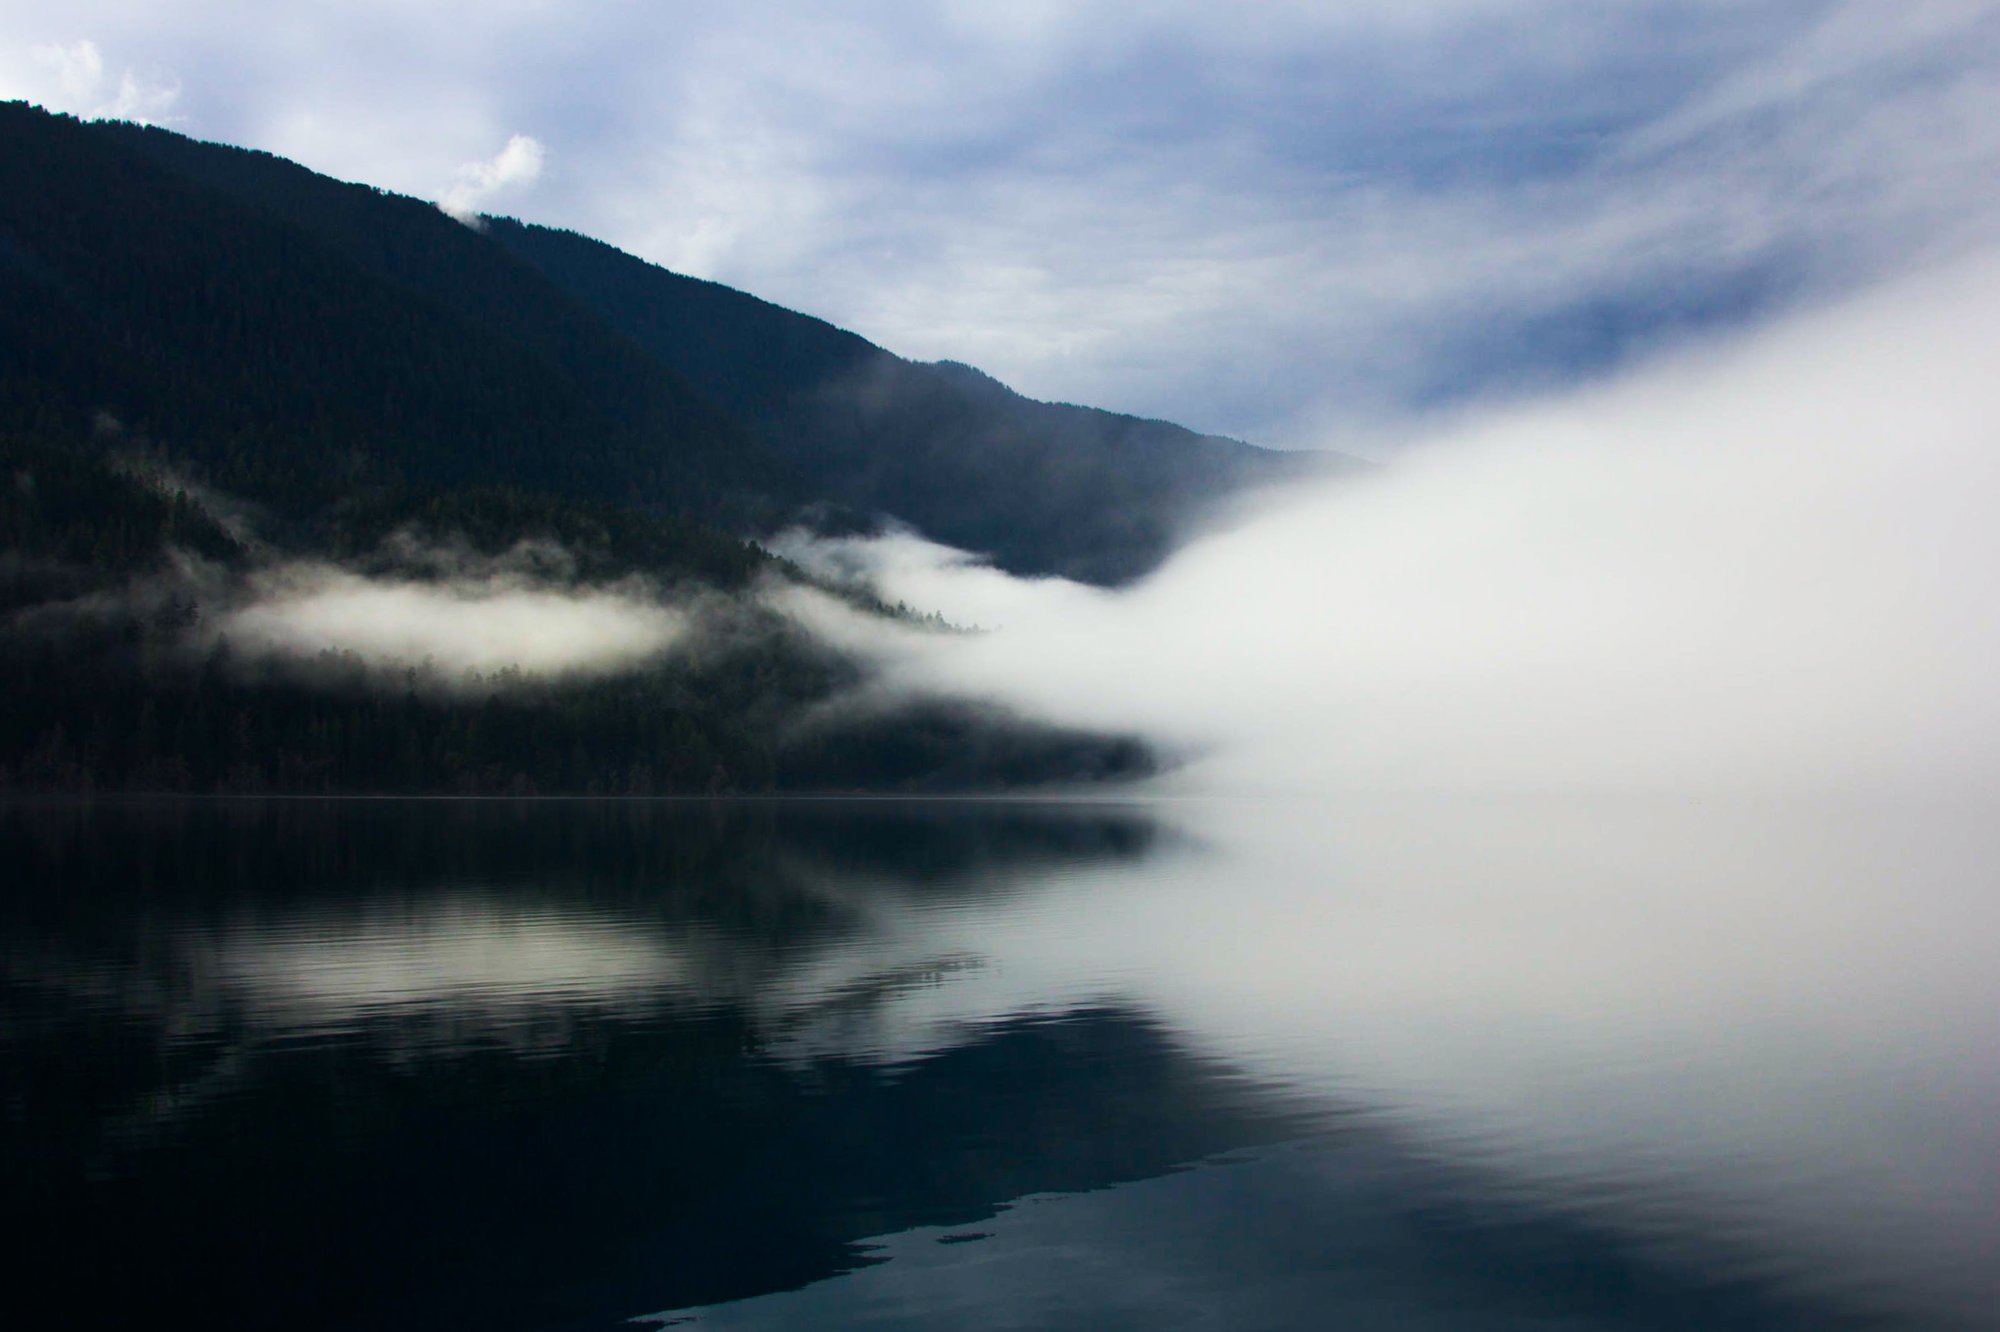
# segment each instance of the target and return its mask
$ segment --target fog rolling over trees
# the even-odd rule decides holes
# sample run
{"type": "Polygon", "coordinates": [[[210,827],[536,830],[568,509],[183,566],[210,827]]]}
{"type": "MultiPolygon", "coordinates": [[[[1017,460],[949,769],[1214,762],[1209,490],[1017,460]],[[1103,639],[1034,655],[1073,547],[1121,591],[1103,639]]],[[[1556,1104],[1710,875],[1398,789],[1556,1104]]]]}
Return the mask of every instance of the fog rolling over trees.
{"type": "Polygon", "coordinates": [[[84,122],[1,106],[0,175],[38,185],[0,193],[0,462],[6,470],[0,776],[25,789],[679,793],[1061,786],[1159,773],[1173,790],[1834,783],[1984,779],[1995,728],[1993,635],[1978,579],[2000,552],[1980,514],[1995,495],[1994,401],[1977,349],[1992,344],[2000,262],[1966,257],[1756,331],[1698,343],[1622,375],[1448,421],[1379,469],[1327,469],[1159,422],[1028,400],[969,367],[907,361],[827,323],[649,265],[582,236],[495,219],[469,226],[426,203],[324,178],[281,159],[129,125],[84,122]]]}
{"type": "Polygon", "coordinates": [[[1297,489],[1194,542],[1129,590],[1008,579],[932,545],[901,538],[794,550],[807,563],[870,568],[884,596],[917,599],[962,622],[1005,626],[989,636],[935,641],[846,618],[849,643],[873,652],[892,687],[955,689],[1053,720],[1133,729],[1199,761],[1166,781],[1178,790],[1639,789],[1685,790],[1912,787],[1940,794],[1992,793],[2000,742],[2000,624],[1990,612],[2000,533],[1989,518],[2000,498],[2000,399],[1986,353],[2000,337],[2000,255],[1984,254],[1658,362],[1626,377],[1467,420],[1359,481],[1297,489]]]}
{"type": "MultiPolygon", "coordinates": [[[[929,695],[847,709],[866,671],[776,610],[769,589],[807,580],[747,539],[806,521],[851,531],[900,516],[855,509],[687,375],[473,227],[424,202],[323,178],[281,159],[127,124],[80,122],[14,103],[0,116],[0,463],[9,479],[0,585],[0,785],[33,789],[679,793],[1074,783],[1144,771],[1152,760],[1133,738],[1052,729],[994,708],[929,695]]],[[[1027,568],[1114,553],[1102,569],[1142,568],[1161,548],[1067,522],[1015,556],[1027,568]]],[[[816,588],[869,616],[923,619],[852,588],[816,588]]],[[[1159,426],[1168,453],[1186,433],[1159,426]]],[[[1167,506],[1140,525],[1163,532],[1167,506]]]]}

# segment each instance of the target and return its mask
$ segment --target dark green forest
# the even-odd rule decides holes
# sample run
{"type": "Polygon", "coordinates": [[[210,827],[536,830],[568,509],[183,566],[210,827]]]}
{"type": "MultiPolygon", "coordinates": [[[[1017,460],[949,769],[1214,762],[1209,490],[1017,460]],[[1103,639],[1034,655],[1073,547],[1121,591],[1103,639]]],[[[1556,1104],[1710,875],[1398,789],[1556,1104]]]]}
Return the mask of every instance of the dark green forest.
{"type": "MultiPolygon", "coordinates": [[[[771,581],[811,581],[755,541],[793,524],[849,532],[894,520],[1019,570],[1115,582],[1148,570],[1200,507],[1290,469],[1277,455],[1157,422],[1025,399],[968,367],[908,362],[827,323],[649,265],[585,237],[497,219],[467,227],[425,202],[327,178],[279,158],[130,124],[80,121],[14,102],[0,108],[0,785],[40,789],[640,793],[986,787],[1132,776],[1155,761],[1135,740],[1058,731],[967,704],[932,698],[861,715],[827,707],[862,681],[862,666],[821,645],[754,594],[771,581]],[[308,559],[364,574],[403,577],[410,541],[493,559],[532,541],[563,552],[558,584],[586,588],[638,576],[663,597],[717,596],[737,607],[727,641],[598,679],[442,680],[419,662],[399,675],[351,656],[278,664],[231,648],[214,619],[263,568],[308,559]]],[[[836,589],[862,612],[951,633],[856,587],[836,589]]]]}

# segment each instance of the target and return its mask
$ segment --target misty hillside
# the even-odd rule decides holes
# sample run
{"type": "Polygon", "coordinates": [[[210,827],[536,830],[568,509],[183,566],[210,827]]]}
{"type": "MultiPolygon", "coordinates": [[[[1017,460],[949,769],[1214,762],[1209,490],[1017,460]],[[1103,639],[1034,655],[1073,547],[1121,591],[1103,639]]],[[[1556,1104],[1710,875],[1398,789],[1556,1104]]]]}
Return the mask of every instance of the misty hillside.
{"type": "Polygon", "coordinates": [[[1019,570],[1117,583],[1150,569],[1192,518],[1230,492],[1295,471],[1298,459],[1156,421],[1026,399],[967,367],[909,362],[840,329],[718,285],[678,276],[579,235],[496,220],[474,231],[422,201],[332,180],[277,157],[120,122],[82,123],[12,103],[0,114],[0,318],[0,422],[71,423],[105,412],[219,485],[295,516],[366,490],[498,483],[686,515],[743,531],[767,532],[807,514],[865,523],[886,517],[1019,570]]]}
{"type": "Polygon", "coordinates": [[[794,621],[772,589],[795,586],[888,626],[946,632],[854,590],[824,588],[744,538],[842,503],[729,405],[511,251],[421,202],[330,180],[280,159],[126,124],[91,123],[0,104],[0,558],[0,789],[337,792],[624,793],[986,787],[1087,780],[1142,771],[1152,760],[1132,741],[1047,728],[999,711],[927,697],[858,712],[835,705],[865,683],[865,668],[794,621]],[[595,639],[569,645],[576,669],[521,670],[487,654],[478,667],[298,628],[324,604],[363,628],[399,616],[473,617],[475,638],[537,607],[560,614],[519,641],[540,651],[608,613],[617,633],[672,622],[616,669],[594,663],[595,639]],[[287,628],[246,642],[243,632],[274,617],[287,628]]]}
{"type": "Polygon", "coordinates": [[[817,495],[863,513],[888,513],[949,544],[987,553],[1008,569],[1115,584],[1149,570],[1203,507],[1239,488],[1296,474],[1302,459],[1195,432],[1170,423],[1025,398],[969,365],[908,362],[848,331],[714,283],[678,275],[576,233],[489,218],[488,233],[708,393],[805,478],[817,495]]]}
{"type": "MultiPolygon", "coordinates": [[[[842,711],[840,701],[867,682],[862,664],[820,642],[767,594],[772,587],[811,588],[803,576],[766,552],[689,521],[513,488],[380,492],[292,534],[205,488],[190,490],[144,457],[84,442],[0,431],[0,531],[0,791],[659,795],[844,790],[964,790],[1097,781],[1148,772],[1154,760],[1137,741],[1037,724],[999,709],[917,697],[893,707],[842,711]],[[388,618],[428,610],[517,620],[524,606],[611,605],[629,618],[655,611],[689,621],[682,639],[614,670],[555,674],[463,667],[303,641],[231,638],[261,615],[282,614],[330,591],[388,618]]],[[[910,633],[949,631],[848,593],[852,613],[910,633]]],[[[578,630],[574,615],[529,632],[558,640],[578,630]]]]}
{"type": "Polygon", "coordinates": [[[932,698],[851,714],[833,706],[865,682],[865,668],[794,623],[771,588],[797,585],[891,625],[922,621],[854,590],[824,588],[745,538],[804,521],[840,529],[893,520],[1020,570],[1117,583],[1149,570],[1207,504],[1295,469],[1296,460],[1155,421],[1026,399],[970,366],[909,362],[825,322],[667,271],[575,234],[499,220],[472,229],[424,202],[324,177],[283,159],[126,123],[86,121],[0,104],[0,468],[12,481],[0,503],[0,788],[338,791],[619,792],[992,786],[1130,775],[1152,763],[1143,747],[932,698]],[[297,630],[299,606],[333,594],[435,609],[604,606],[627,628],[675,616],[685,643],[614,671],[591,665],[550,675],[397,657],[297,630]],[[295,637],[245,646],[241,633],[276,616],[295,637]]]}

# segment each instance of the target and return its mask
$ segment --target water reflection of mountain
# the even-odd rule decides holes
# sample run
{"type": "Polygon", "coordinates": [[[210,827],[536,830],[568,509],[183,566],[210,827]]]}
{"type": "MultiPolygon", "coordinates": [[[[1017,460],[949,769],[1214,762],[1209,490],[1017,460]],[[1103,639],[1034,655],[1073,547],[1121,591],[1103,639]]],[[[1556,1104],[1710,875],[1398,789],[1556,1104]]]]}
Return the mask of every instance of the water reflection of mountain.
{"type": "Polygon", "coordinates": [[[976,1214],[1012,1187],[1070,1187],[1141,1175],[1233,1142],[1230,1113],[1167,1110],[1172,1058],[1152,1031],[1095,1016],[1062,1027],[1054,1047],[1087,1053],[1066,1084],[1051,1055],[1015,1090],[992,1083],[1032,1034],[980,1046],[947,1102],[911,1114],[912,1092],[866,1064],[765,1058],[772,1037],[818,1010],[851,1011],[970,963],[953,957],[860,972],[773,1007],[764,996],[782,976],[879,931],[883,912],[1146,854],[1157,832],[1131,810],[876,803],[505,804],[248,802],[0,807],[0,855],[19,875],[0,915],[9,1196],[48,1223],[14,1255],[31,1290],[88,1284],[92,1298],[180,1304],[176,1291],[257,1322],[455,1325],[476,1306],[495,1316],[592,1271],[627,1295],[574,1305],[607,1315],[803,1282],[861,1260],[852,1242],[897,1219],[976,1214]],[[1085,1131],[1090,1104],[1157,1103],[1158,1132],[1113,1140],[1085,1131]],[[991,1137],[996,1113],[1016,1136],[1012,1167],[949,1163],[952,1134],[991,1137]]]}
{"type": "Polygon", "coordinates": [[[0,807],[0,852],[25,869],[28,883],[60,881],[67,887],[58,897],[16,897],[6,909],[21,921],[46,913],[74,927],[91,908],[116,895],[135,905],[168,899],[177,910],[339,897],[402,886],[427,891],[441,884],[476,883],[486,890],[528,889],[579,894],[596,905],[632,901],[663,909],[728,910],[766,886],[790,857],[822,872],[851,871],[949,892],[953,885],[990,892],[994,871],[1055,869],[1144,856],[1163,831],[1139,806],[1110,803],[854,800],[635,801],[253,800],[230,801],[21,802],[0,807]]]}
{"type": "MultiPolygon", "coordinates": [[[[532,1061],[478,1046],[425,1070],[381,1061],[360,1046],[323,1047],[270,1059],[253,1092],[217,1101],[165,1150],[134,1158],[101,1143],[93,1160],[58,1150],[10,1169],[12,1196],[43,1223],[15,1246],[17,1298],[87,1291],[89,1303],[197,1313],[211,1326],[609,1327],[642,1312],[786,1292],[888,1259],[882,1281],[923,1291],[925,1273],[863,1240],[931,1226],[945,1239],[992,1232],[1021,1279],[987,1311],[1013,1310],[1024,1327],[1064,1307],[1145,1316],[1137,1325],[1173,1325],[1198,1309],[1260,1314],[1235,1325],[1313,1325],[1344,1310],[1385,1327],[1817,1328],[1864,1325],[1823,1308],[1799,1307],[1739,1276],[1682,1272],[1653,1262],[1617,1235],[1493,1199],[1362,1125],[1320,1136],[1305,1157],[1279,1145],[1306,1131],[1302,1118],[1227,1071],[1189,1056],[1142,1016],[1102,1009],[1013,1022],[896,1074],[830,1061],[800,1069],[757,1058],[753,1032],[727,1012],[668,1027],[596,1024],[569,1059],[532,1061]],[[1139,1191],[1027,1210],[1026,1228],[992,1220],[1008,1201],[1135,1182],[1139,1191]],[[1107,1285],[1105,1251],[1175,1272],[1178,1286],[1107,1285]],[[1040,1262],[1037,1221],[1063,1242],[1089,1241],[1084,1263],[1040,1262]],[[1162,1187],[1161,1178],[1207,1156],[1262,1146],[1270,1150],[1162,1187]],[[1081,1205],[1083,1237],[1056,1214],[1081,1205]]],[[[734,1323],[801,1327],[782,1303],[735,1310],[734,1323]]],[[[900,1325],[960,1326],[947,1299],[900,1325]]]]}
{"type": "Polygon", "coordinates": [[[0,955],[13,982],[73,995],[85,1008],[110,991],[127,1007],[174,1010],[176,1031],[204,1025],[219,1007],[248,1005],[270,1019],[347,1021],[350,1006],[508,1010],[509,1019],[556,1001],[649,1008],[671,990],[695,999],[740,997],[804,956],[879,930],[884,914],[1025,890],[1059,874],[1143,858],[1163,834],[1139,811],[1111,805],[1029,806],[974,802],[635,802],[259,801],[0,804],[0,862],[15,867],[19,889],[0,901],[0,955]]]}
{"type": "Polygon", "coordinates": [[[1832,1310],[1797,1306],[1725,1264],[1665,1264],[1616,1234],[1519,1201],[1357,1114],[1328,1123],[1186,1046],[1152,1014],[1120,1001],[1052,998],[1036,1013],[1003,1013],[888,1062],[867,1024],[984,960],[929,954],[911,919],[995,899],[1028,904],[1052,878],[1164,860],[1173,841],[1134,809],[953,805],[466,805],[367,803],[0,808],[0,854],[25,871],[0,920],[0,1063],[9,1129],[0,1157],[11,1201],[37,1224],[10,1252],[18,1301],[140,1309],[217,1326],[605,1327],[650,1311],[747,1300],[699,1317],[775,1327],[878,1321],[885,1302],[917,1309],[898,1326],[962,1326],[968,1269],[1011,1262],[1019,1298],[992,1298],[989,1321],[1041,1326],[1068,1307],[1154,1327],[1204,1311],[1227,1324],[1622,1328],[1847,1326],[1832,1310]],[[1076,1196],[1045,1208],[1007,1204],[1056,1193],[1076,1196]],[[976,1255],[941,1277],[936,1254],[976,1255]],[[1234,1164],[1176,1168],[1248,1149],[1234,1164]]]}
{"type": "MultiPolygon", "coordinates": [[[[64,1134],[62,1116],[29,1116],[32,1150],[8,1153],[9,1196],[38,1222],[12,1249],[17,1300],[57,1307],[78,1295],[92,1304],[196,1315],[208,1326],[497,1327],[608,1326],[647,1310],[785,1290],[871,1262],[860,1240],[916,1225],[973,1225],[1011,1197],[1147,1178],[1208,1154],[1284,1136],[1294,1128],[1248,1090],[1177,1051],[1157,1028],[1130,1014],[1094,1011],[1020,1022],[893,1076],[877,1068],[828,1061],[801,1068],[758,1058],[756,1031],[734,1012],[712,1011],[675,1023],[581,1022],[562,1059],[531,1058],[477,1043],[419,1065],[382,1058],[365,1043],[321,1042],[304,1049],[249,1048],[257,1073],[177,1124],[170,1139],[64,1134]]],[[[39,1066],[9,1070],[41,1095],[86,1100],[103,1087],[66,1085],[48,1047],[39,1066]]]]}

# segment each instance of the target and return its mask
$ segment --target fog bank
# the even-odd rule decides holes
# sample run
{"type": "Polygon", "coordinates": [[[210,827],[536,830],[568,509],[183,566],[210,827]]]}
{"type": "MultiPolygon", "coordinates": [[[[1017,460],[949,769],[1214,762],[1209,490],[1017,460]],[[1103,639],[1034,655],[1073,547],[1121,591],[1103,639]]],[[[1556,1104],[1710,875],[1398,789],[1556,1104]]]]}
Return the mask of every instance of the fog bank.
{"type": "Polygon", "coordinates": [[[965,690],[1065,724],[1135,729],[1202,756],[1179,780],[1196,789],[1803,785],[1990,778],[2000,746],[2000,633],[1989,584],[2000,565],[2000,397],[1989,350],[2000,343],[2000,256],[1986,256],[1652,366],[1641,373],[1460,424],[1366,479],[1303,488],[1196,540],[1139,587],[1111,595],[1055,580],[1017,580],[905,535],[825,549],[819,559],[866,570],[883,596],[996,632],[953,636],[885,632],[831,607],[805,608],[821,631],[874,656],[885,689],[965,690]]]}

